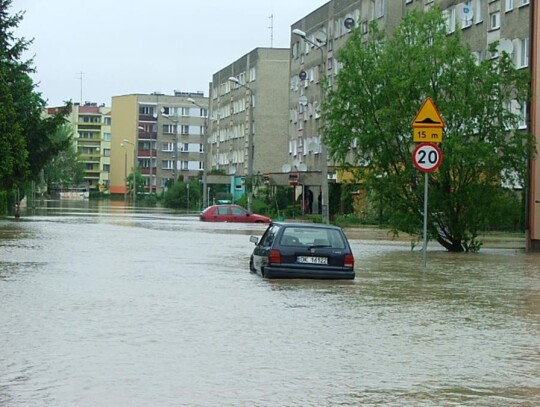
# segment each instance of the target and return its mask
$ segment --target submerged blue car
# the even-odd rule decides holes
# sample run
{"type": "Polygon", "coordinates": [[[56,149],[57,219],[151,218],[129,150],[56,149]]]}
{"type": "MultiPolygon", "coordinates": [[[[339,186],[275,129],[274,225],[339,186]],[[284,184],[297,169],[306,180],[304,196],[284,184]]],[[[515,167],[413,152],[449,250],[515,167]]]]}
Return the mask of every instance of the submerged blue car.
{"type": "Polygon", "coordinates": [[[335,226],[317,224],[272,222],[259,240],[256,236],[250,236],[250,241],[256,245],[249,262],[250,271],[256,273],[265,278],[298,278],[321,279],[346,279],[351,280],[355,278],[354,263],[354,257],[348,241],[342,229],[335,226]]]}

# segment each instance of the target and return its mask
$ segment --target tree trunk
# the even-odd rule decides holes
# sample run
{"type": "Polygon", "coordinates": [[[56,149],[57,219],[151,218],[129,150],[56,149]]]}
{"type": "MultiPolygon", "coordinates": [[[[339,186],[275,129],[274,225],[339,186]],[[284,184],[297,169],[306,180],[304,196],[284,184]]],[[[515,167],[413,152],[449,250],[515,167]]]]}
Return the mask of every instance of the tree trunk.
{"type": "Polygon", "coordinates": [[[451,252],[464,252],[465,250],[462,244],[461,240],[449,240],[445,239],[438,235],[437,239],[438,243],[442,245],[445,249],[451,252]]]}

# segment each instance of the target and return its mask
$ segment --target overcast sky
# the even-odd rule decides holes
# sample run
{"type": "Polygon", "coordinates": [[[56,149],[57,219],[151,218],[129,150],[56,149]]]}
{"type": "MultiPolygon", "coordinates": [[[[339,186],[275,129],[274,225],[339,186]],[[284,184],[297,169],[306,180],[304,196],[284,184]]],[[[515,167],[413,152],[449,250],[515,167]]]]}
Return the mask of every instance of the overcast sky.
{"type": "Polygon", "coordinates": [[[155,91],[170,94],[174,91],[202,91],[208,96],[208,86],[213,74],[257,47],[288,47],[290,42],[290,26],[329,1],[326,0],[89,0],[13,0],[10,15],[25,10],[24,18],[15,33],[16,37],[34,38],[27,57],[34,57],[34,65],[37,70],[33,77],[48,106],[58,106],[68,99],[76,102],[85,101],[110,104],[112,96],[134,93],[151,93],[155,91]]]}

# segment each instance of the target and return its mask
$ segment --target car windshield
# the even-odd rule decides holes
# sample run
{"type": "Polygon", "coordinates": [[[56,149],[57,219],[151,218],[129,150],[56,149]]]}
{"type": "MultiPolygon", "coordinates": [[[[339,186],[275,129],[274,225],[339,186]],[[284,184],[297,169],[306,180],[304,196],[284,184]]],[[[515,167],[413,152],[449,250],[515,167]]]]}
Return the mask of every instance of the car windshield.
{"type": "Polygon", "coordinates": [[[287,227],[284,231],[281,237],[280,244],[284,246],[306,246],[329,247],[337,249],[344,249],[346,246],[342,233],[338,230],[334,229],[306,227],[295,226],[293,227],[287,227]]]}

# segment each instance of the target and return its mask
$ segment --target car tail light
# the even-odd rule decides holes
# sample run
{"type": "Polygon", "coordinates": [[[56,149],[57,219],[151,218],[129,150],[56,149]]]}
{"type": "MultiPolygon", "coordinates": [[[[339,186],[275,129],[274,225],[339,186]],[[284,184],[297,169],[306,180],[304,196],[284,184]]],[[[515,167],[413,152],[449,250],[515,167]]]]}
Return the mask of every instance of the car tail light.
{"type": "Polygon", "coordinates": [[[281,254],[279,250],[274,249],[270,251],[268,258],[269,264],[281,264],[281,254]]]}
{"type": "Polygon", "coordinates": [[[346,254],[345,257],[344,261],[344,265],[345,267],[349,267],[354,268],[354,258],[353,254],[346,254]]]}

